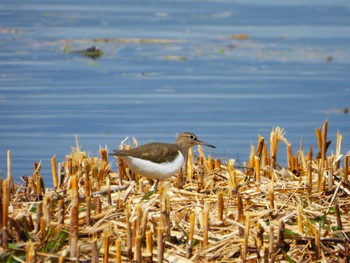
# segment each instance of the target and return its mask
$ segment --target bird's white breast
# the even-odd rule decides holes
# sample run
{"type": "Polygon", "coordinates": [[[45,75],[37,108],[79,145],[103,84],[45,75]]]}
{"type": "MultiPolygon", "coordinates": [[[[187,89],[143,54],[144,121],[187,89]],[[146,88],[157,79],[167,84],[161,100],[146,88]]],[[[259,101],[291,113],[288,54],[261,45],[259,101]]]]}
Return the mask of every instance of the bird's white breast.
{"type": "Polygon", "coordinates": [[[126,163],[129,168],[136,173],[140,175],[151,179],[158,180],[164,180],[170,177],[175,174],[179,170],[180,170],[184,163],[184,156],[179,150],[176,159],[171,162],[156,163],[138,158],[127,156],[120,156],[126,163]]]}

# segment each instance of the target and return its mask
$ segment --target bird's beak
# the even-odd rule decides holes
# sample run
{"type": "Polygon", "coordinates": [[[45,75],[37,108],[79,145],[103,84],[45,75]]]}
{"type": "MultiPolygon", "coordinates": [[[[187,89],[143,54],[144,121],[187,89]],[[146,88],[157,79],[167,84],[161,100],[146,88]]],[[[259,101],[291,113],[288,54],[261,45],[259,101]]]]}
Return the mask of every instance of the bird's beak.
{"type": "Polygon", "coordinates": [[[207,143],[199,140],[197,143],[200,145],[202,145],[207,146],[213,148],[217,148],[215,146],[207,143]]]}

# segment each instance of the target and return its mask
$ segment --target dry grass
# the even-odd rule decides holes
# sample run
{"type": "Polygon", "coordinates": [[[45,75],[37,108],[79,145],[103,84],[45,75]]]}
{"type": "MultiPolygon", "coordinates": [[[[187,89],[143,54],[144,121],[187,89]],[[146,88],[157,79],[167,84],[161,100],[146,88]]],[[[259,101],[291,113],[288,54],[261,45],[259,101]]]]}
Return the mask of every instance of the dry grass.
{"type": "MultiPolygon", "coordinates": [[[[100,149],[100,157],[87,157],[77,145],[62,163],[56,164],[56,158],[52,159],[54,189],[44,189],[40,173],[40,162],[36,167],[33,176],[25,179],[25,185],[14,185],[9,168],[8,177],[1,182],[1,261],[50,262],[131,262],[252,262],[346,262],[350,261],[349,248],[350,223],[349,212],[350,208],[348,179],[349,169],[349,155],[343,156],[341,152],[341,133],[337,137],[337,149],[335,154],[327,154],[327,121],[321,129],[315,129],[320,152],[317,156],[311,151],[305,153],[301,147],[293,154],[292,146],[285,137],[283,129],[275,128],[271,133],[269,144],[260,135],[256,147],[252,146],[250,157],[245,167],[236,168],[234,160],[223,161],[207,157],[199,146],[196,161],[190,152],[187,172],[183,175],[172,178],[162,183],[158,192],[148,197],[143,196],[152,188],[149,181],[134,174],[119,160],[118,171],[111,171],[111,163],[116,160],[108,160],[107,149],[100,149]],[[287,167],[281,167],[278,162],[278,147],[280,143],[286,144],[287,167]]],[[[10,152],[8,157],[10,166],[10,152]]]]}

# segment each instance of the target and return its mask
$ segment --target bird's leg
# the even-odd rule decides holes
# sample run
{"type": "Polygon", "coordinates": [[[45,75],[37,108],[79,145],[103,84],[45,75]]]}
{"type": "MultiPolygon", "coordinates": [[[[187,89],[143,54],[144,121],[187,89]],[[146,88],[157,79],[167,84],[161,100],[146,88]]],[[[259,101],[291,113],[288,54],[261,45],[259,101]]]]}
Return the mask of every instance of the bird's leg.
{"type": "Polygon", "coordinates": [[[156,180],[155,184],[152,186],[151,191],[147,192],[142,198],[142,200],[143,200],[153,195],[157,190],[157,186],[159,182],[159,180],[156,180]]]}
{"type": "Polygon", "coordinates": [[[158,187],[159,180],[156,180],[155,184],[152,186],[152,190],[151,191],[155,192],[157,189],[157,185],[158,187]]]}

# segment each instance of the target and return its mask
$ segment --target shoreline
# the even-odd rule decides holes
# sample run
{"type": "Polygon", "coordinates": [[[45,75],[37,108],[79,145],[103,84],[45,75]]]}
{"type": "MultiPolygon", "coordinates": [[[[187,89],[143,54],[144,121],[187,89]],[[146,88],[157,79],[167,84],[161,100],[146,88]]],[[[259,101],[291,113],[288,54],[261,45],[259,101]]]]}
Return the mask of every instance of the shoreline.
{"type": "Polygon", "coordinates": [[[39,162],[36,166],[33,175],[25,178],[23,185],[14,184],[11,172],[11,156],[8,152],[8,177],[1,180],[1,244],[0,249],[2,260],[21,259],[27,262],[38,262],[50,260],[54,262],[131,262],[213,262],[217,261],[246,262],[279,262],[285,260],[291,262],[340,259],[344,262],[349,259],[350,219],[348,215],[350,210],[348,181],[350,156],[347,149],[341,149],[342,134],[338,133],[336,140],[336,153],[328,153],[327,120],[321,128],[315,128],[319,154],[312,149],[305,151],[302,147],[294,148],[284,136],[284,130],[278,127],[272,130],[269,138],[258,137],[257,145],[251,146],[250,157],[241,167],[235,166],[235,159],[224,161],[207,156],[199,145],[197,158],[190,150],[186,173],[181,173],[163,182],[155,194],[145,197],[152,185],[147,179],[134,174],[118,159],[118,169],[112,172],[111,165],[112,159],[108,159],[107,149],[100,149],[100,156],[89,156],[77,145],[62,163],[57,163],[55,156],[51,159],[53,188],[44,188],[39,162]],[[278,162],[280,144],[286,144],[286,167],[282,167],[278,162]],[[182,180],[186,183],[179,188],[182,180]]]}

